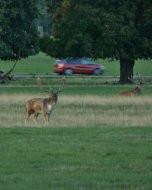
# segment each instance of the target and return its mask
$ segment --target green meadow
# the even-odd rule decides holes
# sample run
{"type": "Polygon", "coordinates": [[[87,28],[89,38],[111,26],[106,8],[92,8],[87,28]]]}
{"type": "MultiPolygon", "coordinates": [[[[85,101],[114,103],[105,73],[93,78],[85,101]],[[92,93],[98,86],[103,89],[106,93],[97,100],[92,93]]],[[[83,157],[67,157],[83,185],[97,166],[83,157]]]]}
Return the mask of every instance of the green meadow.
{"type": "MultiPolygon", "coordinates": [[[[34,74],[49,74],[53,73],[53,69],[55,61],[56,60],[52,58],[48,56],[47,56],[43,53],[39,53],[38,55],[34,56],[30,56],[29,58],[21,60],[17,63],[17,65],[14,70],[13,73],[34,74]]],[[[114,60],[104,59],[105,60],[98,59],[96,62],[105,66],[106,69],[104,75],[102,76],[107,76],[111,75],[114,76],[118,76],[120,68],[118,60],[114,60]]],[[[152,73],[152,60],[150,59],[146,60],[136,60],[134,68],[134,73],[140,73],[140,75],[151,75],[152,73]]],[[[0,69],[6,71],[11,67],[13,63],[9,61],[0,61],[0,69]]]]}
{"type": "MultiPolygon", "coordinates": [[[[43,190],[125,190],[152,190],[152,184],[152,97],[152,86],[151,79],[145,79],[144,89],[142,95],[137,97],[122,97],[118,96],[119,91],[132,89],[137,85],[116,85],[114,79],[104,78],[100,77],[86,77],[78,78],[70,77],[66,78],[66,83],[63,92],[59,93],[59,100],[55,112],[52,114],[49,125],[44,124],[42,116],[38,117],[38,124],[34,124],[32,115],[27,124],[24,121],[26,115],[25,108],[26,101],[34,97],[47,97],[47,93],[41,91],[36,84],[36,79],[21,79],[0,85],[0,186],[0,190],[43,190]]],[[[53,73],[53,64],[54,60],[41,53],[38,56],[29,58],[18,63],[13,73],[49,73],[53,73]]],[[[115,76],[119,75],[119,63],[105,60],[98,60],[105,65],[106,69],[105,76],[111,75],[115,76]]],[[[152,65],[150,61],[138,61],[135,67],[135,71],[144,75],[150,75],[152,69],[152,65]]],[[[56,90],[62,85],[62,77],[51,79],[42,79],[44,86],[44,90],[56,90]]],[[[0,68],[6,71],[10,66],[10,62],[5,63],[1,61],[0,68]]]]}
{"type": "Polygon", "coordinates": [[[0,128],[0,149],[1,153],[0,160],[1,169],[0,176],[0,189],[13,190],[30,190],[28,189],[37,190],[51,190],[68,190],[66,189],[78,190],[82,189],[87,190],[101,189],[106,190],[151,190],[152,186],[152,148],[152,131],[150,127],[131,127],[123,128],[103,127],[105,126],[97,127],[92,126],[88,128],[81,127],[71,128],[0,128]]]}

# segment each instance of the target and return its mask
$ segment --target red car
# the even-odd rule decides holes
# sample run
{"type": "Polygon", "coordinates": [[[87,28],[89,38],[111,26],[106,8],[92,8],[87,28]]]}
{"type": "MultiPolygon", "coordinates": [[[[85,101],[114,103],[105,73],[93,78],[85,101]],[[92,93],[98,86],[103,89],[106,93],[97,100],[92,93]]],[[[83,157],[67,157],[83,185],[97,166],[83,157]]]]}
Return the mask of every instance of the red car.
{"type": "Polygon", "coordinates": [[[77,58],[79,59],[73,58],[66,58],[68,59],[60,60],[56,60],[55,67],[54,66],[54,71],[59,74],[71,75],[74,74],[92,74],[96,75],[103,74],[105,68],[104,67],[104,66],[97,64],[94,62],[88,59],[82,58],[77,58]]]}

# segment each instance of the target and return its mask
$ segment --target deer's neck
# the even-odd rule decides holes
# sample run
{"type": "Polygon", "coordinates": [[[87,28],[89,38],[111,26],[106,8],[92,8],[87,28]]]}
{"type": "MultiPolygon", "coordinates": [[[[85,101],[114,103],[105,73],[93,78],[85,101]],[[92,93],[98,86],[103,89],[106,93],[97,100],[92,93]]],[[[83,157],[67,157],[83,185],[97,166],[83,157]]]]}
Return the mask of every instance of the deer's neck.
{"type": "Polygon", "coordinates": [[[50,113],[54,111],[57,101],[57,99],[50,98],[46,98],[45,100],[44,98],[43,104],[45,109],[47,113],[50,113]]]}
{"type": "Polygon", "coordinates": [[[136,94],[139,95],[140,95],[142,91],[141,88],[137,88],[136,90],[136,94]]]}

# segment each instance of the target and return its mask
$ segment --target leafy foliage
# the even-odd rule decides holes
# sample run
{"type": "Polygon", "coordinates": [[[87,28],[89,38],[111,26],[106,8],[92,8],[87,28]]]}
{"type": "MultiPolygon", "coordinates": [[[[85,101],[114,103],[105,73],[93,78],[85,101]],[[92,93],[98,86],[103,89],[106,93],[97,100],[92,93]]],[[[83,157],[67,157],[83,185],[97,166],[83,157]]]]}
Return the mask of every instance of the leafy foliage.
{"type": "Polygon", "coordinates": [[[1,0],[0,3],[0,8],[1,6],[0,13],[0,58],[4,60],[18,60],[18,59],[27,57],[30,55],[37,53],[39,48],[39,42],[38,34],[35,23],[34,22],[37,17],[38,17],[37,0],[28,0],[24,1],[16,0],[1,0]]]}
{"type": "MultiPolygon", "coordinates": [[[[52,30],[54,38],[53,43],[59,44],[65,48],[60,48],[60,52],[62,52],[62,56],[65,57],[70,56],[74,57],[78,57],[84,56],[97,58],[110,57],[114,58],[127,57],[134,59],[139,58],[147,58],[152,56],[152,52],[151,47],[152,47],[151,36],[151,24],[150,20],[152,20],[151,11],[151,4],[149,0],[144,1],[140,0],[134,1],[119,1],[114,0],[104,1],[100,1],[92,2],[88,0],[79,1],[73,0],[53,1],[47,0],[49,7],[49,11],[52,12],[52,30]],[[146,33],[143,31],[147,31],[146,33]]],[[[60,58],[61,53],[56,52],[56,56],[60,58]]],[[[52,48],[51,54],[55,54],[52,48]]]]}

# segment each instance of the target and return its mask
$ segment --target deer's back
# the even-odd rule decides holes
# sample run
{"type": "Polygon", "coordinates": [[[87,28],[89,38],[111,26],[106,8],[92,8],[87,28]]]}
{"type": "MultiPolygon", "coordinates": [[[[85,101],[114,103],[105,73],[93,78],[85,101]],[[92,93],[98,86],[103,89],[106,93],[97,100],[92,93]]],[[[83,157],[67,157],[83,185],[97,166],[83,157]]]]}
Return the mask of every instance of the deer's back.
{"type": "Polygon", "coordinates": [[[129,96],[136,95],[136,91],[135,93],[132,89],[132,91],[124,91],[119,93],[119,95],[125,96],[129,96]]]}
{"type": "Polygon", "coordinates": [[[27,111],[32,113],[36,112],[39,113],[43,111],[43,100],[45,99],[41,98],[33,98],[35,99],[31,99],[26,102],[26,107],[27,111]]]}

